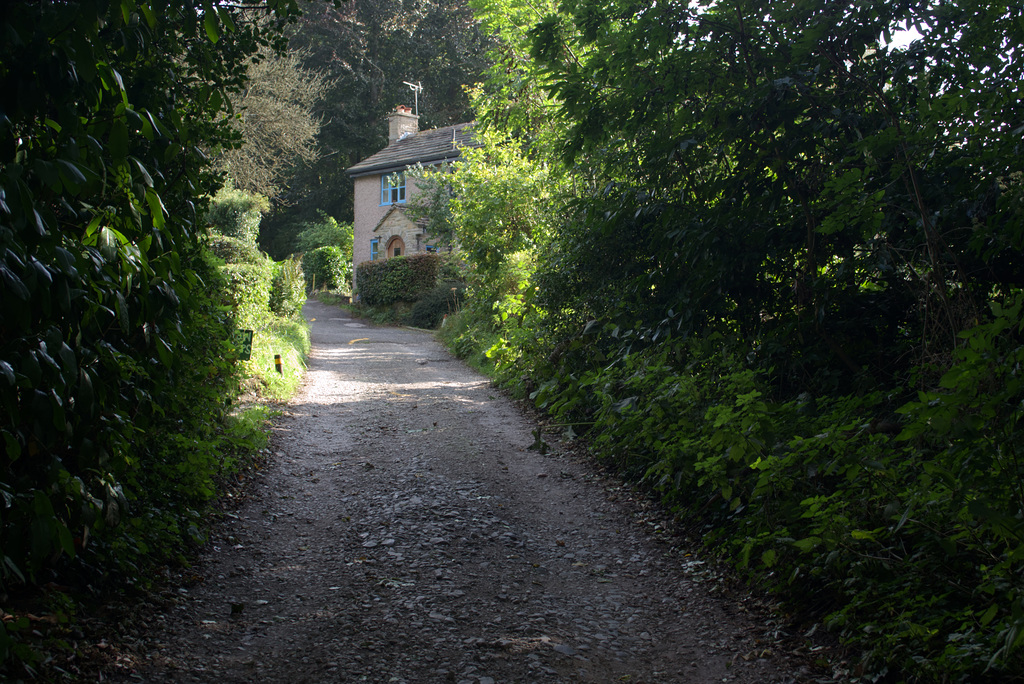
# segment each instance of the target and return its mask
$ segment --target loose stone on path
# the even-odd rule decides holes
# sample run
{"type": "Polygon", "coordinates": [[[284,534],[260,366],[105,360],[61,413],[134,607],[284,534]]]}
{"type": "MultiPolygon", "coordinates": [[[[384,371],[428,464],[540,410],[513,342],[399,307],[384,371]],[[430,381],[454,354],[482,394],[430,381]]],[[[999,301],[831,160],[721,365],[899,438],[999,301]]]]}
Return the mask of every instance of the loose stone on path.
{"type": "Polygon", "coordinates": [[[613,486],[546,434],[548,454],[531,451],[537,425],[477,374],[451,358],[428,333],[402,328],[379,328],[353,321],[338,309],[310,301],[304,314],[313,319],[313,349],[305,384],[274,427],[272,464],[256,479],[250,497],[217,529],[209,550],[194,569],[198,578],[122,670],[124,681],[218,682],[461,682],[483,684],[518,682],[785,682],[797,680],[798,665],[772,652],[765,627],[738,606],[709,595],[700,561],[645,531],[622,500],[611,501],[613,486]]]}

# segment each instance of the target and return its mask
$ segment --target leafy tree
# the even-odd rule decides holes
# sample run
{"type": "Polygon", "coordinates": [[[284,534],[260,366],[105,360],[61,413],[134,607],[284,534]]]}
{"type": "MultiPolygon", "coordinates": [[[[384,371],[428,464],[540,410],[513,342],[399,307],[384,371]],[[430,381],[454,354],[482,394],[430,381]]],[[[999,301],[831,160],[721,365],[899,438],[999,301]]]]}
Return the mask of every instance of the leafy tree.
{"type": "MultiPolygon", "coordinates": [[[[198,505],[212,494],[224,438],[221,413],[235,386],[227,319],[206,290],[218,288],[218,274],[198,245],[206,199],[221,182],[206,154],[237,145],[238,139],[224,116],[228,97],[246,83],[245,59],[262,49],[282,46],[280,32],[299,10],[294,0],[267,0],[257,5],[220,5],[142,0],[70,3],[49,1],[3,3],[0,18],[4,39],[0,46],[0,271],[4,290],[0,303],[0,508],[0,580],[5,585],[41,580],[70,557],[90,556],[81,573],[103,561],[130,567],[148,552],[172,557],[197,533],[198,505]]],[[[0,629],[0,661],[10,646],[6,625],[0,629]]]]}
{"type": "Polygon", "coordinates": [[[478,133],[484,147],[464,150],[462,159],[455,163],[455,172],[451,177],[451,210],[456,228],[455,237],[461,252],[486,278],[498,273],[505,262],[519,252],[534,252],[547,243],[551,236],[551,228],[559,209],[558,203],[564,186],[558,172],[532,159],[528,152],[511,139],[492,134],[478,133]]]}
{"type": "Polygon", "coordinates": [[[314,110],[332,85],[319,70],[304,67],[305,53],[294,50],[280,56],[264,47],[248,66],[246,87],[229,98],[235,113],[230,122],[242,139],[242,145],[224,150],[220,160],[237,189],[272,199],[285,189],[296,165],[313,163],[321,156],[317,140],[322,124],[321,118],[314,110]]]}
{"type": "Polygon", "coordinates": [[[557,100],[547,92],[548,78],[542,66],[531,57],[529,31],[546,15],[557,10],[558,4],[555,0],[531,3],[521,3],[514,0],[472,0],[471,5],[482,27],[493,38],[487,54],[491,63],[485,72],[483,82],[471,91],[472,103],[480,128],[510,135],[531,146],[531,155],[549,157],[551,145],[560,138],[557,134],[560,125],[557,100]]]}
{"type": "Polygon", "coordinates": [[[974,247],[983,241],[1015,242],[997,189],[1021,143],[1011,122],[1020,120],[1019,104],[990,93],[1007,91],[1021,69],[1000,56],[1020,39],[1010,11],[988,10],[967,36],[957,33],[965,12],[948,4],[933,9],[909,2],[860,4],[840,9],[802,2],[784,9],[757,2],[733,2],[707,7],[685,3],[621,2],[599,8],[589,3],[567,3],[533,30],[533,53],[544,66],[567,122],[561,150],[569,162],[593,153],[606,186],[579,206],[587,217],[581,230],[568,225],[545,270],[551,309],[607,319],[649,341],[669,332],[686,336],[717,331],[758,340],[761,363],[775,366],[788,391],[797,392],[831,382],[871,382],[907,370],[915,359],[945,355],[956,345],[956,335],[978,316],[979,302],[993,287],[1020,282],[1020,265],[1005,262],[1001,274],[981,263],[974,247]],[[927,36],[906,50],[888,50],[878,38],[906,21],[929,25],[927,36]],[[620,296],[594,298],[595,278],[615,285],[620,296]],[[944,62],[951,51],[971,57],[944,62]]]}
{"type": "Polygon", "coordinates": [[[326,246],[331,246],[339,248],[351,259],[353,244],[353,228],[351,223],[340,223],[332,217],[321,211],[318,221],[304,222],[296,240],[295,252],[303,252],[326,246]]]}

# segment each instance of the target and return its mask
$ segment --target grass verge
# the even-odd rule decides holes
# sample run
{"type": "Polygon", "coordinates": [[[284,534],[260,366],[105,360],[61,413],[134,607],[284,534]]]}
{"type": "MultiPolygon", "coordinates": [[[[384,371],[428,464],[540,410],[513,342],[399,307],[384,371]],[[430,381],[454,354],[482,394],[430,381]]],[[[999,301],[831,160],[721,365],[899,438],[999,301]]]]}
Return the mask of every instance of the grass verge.
{"type": "Polygon", "coordinates": [[[303,378],[306,368],[306,360],[310,351],[310,328],[308,323],[300,318],[274,319],[263,329],[255,332],[251,359],[243,363],[244,372],[248,379],[243,384],[246,391],[251,393],[259,400],[268,400],[276,402],[285,402],[293,396],[303,378]],[[275,358],[278,354],[281,358],[281,373],[277,371],[275,358]]]}

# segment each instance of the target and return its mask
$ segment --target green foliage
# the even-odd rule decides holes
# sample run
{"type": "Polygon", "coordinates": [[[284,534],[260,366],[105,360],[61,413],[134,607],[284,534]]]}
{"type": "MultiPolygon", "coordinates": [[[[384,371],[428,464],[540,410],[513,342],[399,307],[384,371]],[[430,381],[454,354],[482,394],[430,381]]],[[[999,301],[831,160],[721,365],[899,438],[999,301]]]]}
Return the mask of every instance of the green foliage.
{"type": "Polygon", "coordinates": [[[234,237],[211,234],[206,239],[206,244],[211,253],[226,263],[245,264],[261,264],[266,261],[266,257],[253,243],[234,237]]]}
{"type": "Polygon", "coordinates": [[[465,297],[465,287],[463,283],[447,281],[440,283],[423,294],[413,305],[407,317],[407,321],[412,326],[429,329],[435,329],[440,326],[445,317],[456,314],[460,309],[465,297]]]}
{"type": "Polygon", "coordinates": [[[270,309],[270,302],[274,265],[267,259],[259,264],[229,264],[224,267],[228,282],[228,301],[234,314],[235,326],[241,329],[256,329],[265,318],[270,309]]]}
{"type": "MultiPolygon", "coordinates": [[[[564,424],[588,423],[590,441],[600,455],[626,474],[660,491],[694,533],[731,553],[738,565],[806,609],[826,613],[825,623],[865,651],[865,666],[876,672],[891,668],[928,680],[1010,674],[1019,670],[1022,618],[1018,572],[1024,553],[1024,464],[1019,449],[1024,382],[1021,377],[1024,295],[1018,293],[995,308],[992,320],[963,333],[964,346],[934,392],[921,392],[916,400],[900,404],[898,392],[840,396],[804,394],[786,403],[770,400],[772,380],[729,351],[737,343],[722,338],[663,344],[626,355],[617,362],[544,384],[534,396],[564,424]]],[[[588,335],[574,341],[577,355],[595,354],[596,337],[588,335]]]]}
{"type": "Polygon", "coordinates": [[[544,88],[550,83],[542,65],[530,59],[528,34],[541,15],[557,12],[559,3],[554,0],[543,0],[527,3],[504,0],[472,0],[471,4],[483,28],[495,40],[488,54],[491,64],[485,73],[485,82],[470,91],[479,126],[483,129],[512,134],[527,141],[537,154],[547,154],[557,127],[557,101],[544,88]]]}
{"type": "Polygon", "coordinates": [[[351,290],[352,282],[352,265],[353,234],[352,224],[340,224],[332,217],[320,211],[320,220],[313,222],[302,223],[294,244],[294,252],[304,252],[302,259],[302,269],[305,274],[306,288],[351,290]]]}
{"type": "MultiPolygon", "coordinates": [[[[539,162],[518,146],[515,140],[505,136],[481,133],[482,148],[465,149],[450,178],[453,197],[450,202],[460,255],[488,282],[502,280],[495,275],[505,269],[508,261],[516,261],[518,254],[540,249],[548,243],[555,219],[561,212],[560,191],[565,188],[564,181],[551,167],[539,162]]],[[[503,291],[490,293],[498,297],[503,291]]]]}
{"type": "Polygon", "coordinates": [[[438,337],[449,350],[472,367],[484,373],[492,371],[494,362],[486,357],[486,351],[492,347],[498,337],[489,327],[481,326],[470,310],[464,308],[457,313],[448,317],[438,332],[438,337]]]}
{"type": "Polygon", "coordinates": [[[922,356],[948,357],[961,330],[972,322],[991,287],[1017,282],[1020,268],[1004,251],[1000,268],[983,268],[972,242],[1015,240],[1021,229],[998,200],[997,186],[1019,152],[1019,138],[1006,123],[1020,117],[1019,106],[973,93],[1010,88],[1019,65],[989,75],[984,65],[1000,60],[995,44],[1020,42],[1020,28],[994,8],[973,29],[992,34],[975,42],[958,32],[960,13],[948,5],[935,12],[910,3],[866,3],[830,14],[807,2],[766,12],[756,3],[742,2],[733,7],[685,7],[671,3],[638,11],[636,21],[623,21],[616,4],[601,9],[569,3],[533,30],[533,46],[568,122],[560,149],[567,160],[590,165],[602,188],[580,200],[542,266],[549,306],[569,329],[594,318],[636,331],[635,343],[647,343],[671,330],[681,335],[734,334],[757,338],[762,364],[774,367],[791,394],[811,388],[847,390],[903,375],[922,356]],[[928,35],[905,50],[887,49],[876,41],[906,19],[930,25],[928,35]],[[922,65],[959,51],[971,56],[951,67],[924,71],[922,65]],[[969,138],[968,146],[939,143],[969,138]]]}
{"type": "Polygon", "coordinates": [[[443,172],[427,171],[424,181],[443,186],[428,197],[427,215],[431,217],[431,231],[439,218],[452,234],[447,238],[458,246],[457,255],[468,283],[467,310],[462,318],[468,337],[465,343],[456,343],[457,353],[464,349],[471,359],[483,352],[477,363],[491,367],[500,383],[508,383],[517,394],[524,392],[519,383],[524,374],[540,374],[545,364],[541,350],[550,340],[541,323],[547,315],[533,304],[538,292],[532,278],[537,265],[536,254],[546,249],[553,237],[553,226],[565,210],[563,193],[567,190],[567,177],[557,164],[548,164],[526,152],[521,140],[498,134],[484,133],[479,136],[483,147],[463,151],[463,160],[443,172]],[[446,210],[440,213],[432,203],[446,202],[446,210]],[[482,349],[476,347],[483,339],[490,343],[482,349]]]}
{"type": "MultiPolygon", "coordinates": [[[[523,162],[557,169],[555,151],[570,171],[521,190],[494,177],[505,215],[499,217],[483,191],[451,174],[453,226],[470,266],[470,304],[440,332],[446,344],[582,433],[607,461],[662,495],[689,528],[812,619],[820,619],[862,653],[865,677],[894,676],[912,681],[1010,680],[1021,670],[1024,489],[1019,434],[1024,215],[1019,167],[1023,105],[1015,95],[1024,65],[1007,57],[1024,47],[1020,8],[957,3],[871,2],[825,8],[819,3],[569,2],[529,20],[535,6],[479,3],[510,49],[478,96],[484,128],[531,145],[523,162]],[[900,50],[881,43],[900,25],[924,26],[925,37],[900,50]],[[507,229],[548,203],[558,208],[534,233],[507,229]],[[522,57],[527,22],[533,64],[522,57]],[[541,201],[548,186],[557,187],[553,202],[541,201]]],[[[484,149],[469,174],[491,174],[484,149]]]]}
{"type": "Polygon", "coordinates": [[[326,246],[338,247],[351,259],[353,240],[353,228],[351,223],[339,223],[332,217],[321,211],[319,221],[303,223],[296,239],[294,252],[307,252],[326,246]]]}
{"type": "Polygon", "coordinates": [[[464,282],[468,274],[468,266],[458,252],[445,252],[439,254],[440,259],[440,263],[437,274],[437,280],[442,281],[464,282]]]}
{"type": "Polygon", "coordinates": [[[255,245],[259,236],[260,223],[264,214],[269,211],[269,203],[266,197],[234,188],[229,181],[213,198],[205,217],[206,222],[218,234],[240,240],[245,243],[255,245]]]}
{"type": "Polygon", "coordinates": [[[277,318],[268,320],[255,331],[251,360],[242,363],[246,379],[243,383],[243,388],[261,398],[285,402],[293,396],[301,383],[306,367],[305,362],[311,349],[309,324],[299,316],[287,319],[277,318]],[[282,373],[276,372],[275,355],[280,355],[282,359],[282,373]]]}
{"type": "Polygon", "coordinates": [[[305,253],[302,257],[302,270],[305,276],[306,287],[310,289],[339,289],[350,290],[352,281],[351,254],[346,255],[342,248],[334,246],[324,246],[305,253]]]}
{"type": "Polygon", "coordinates": [[[412,302],[434,287],[441,264],[441,258],[435,254],[418,254],[410,256],[401,256],[385,260],[363,262],[357,266],[357,279],[361,304],[373,307],[387,306],[397,302],[412,302]]]}
{"type": "Polygon", "coordinates": [[[296,316],[301,310],[306,299],[305,280],[300,260],[296,259],[290,259],[283,262],[275,264],[275,271],[271,285],[269,304],[271,311],[278,316],[289,318],[296,316]]]}
{"type": "MultiPolygon", "coordinates": [[[[0,20],[0,78],[4,83],[0,138],[0,348],[0,580],[6,592],[62,571],[125,572],[144,583],[146,564],[176,557],[200,536],[201,512],[237,436],[224,409],[238,391],[229,315],[210,297],[226,285],[199,243],[206,199],[219,185],[205,152],[238,143],[227,125],[224,93],[243,87],[245,58],[263,46],[280,45],[280,27],[298,8],[288,0],[272,0],[258,9],[135,0],[109,3],[15,3],[5,5],[0,20]]],[[[0,628],[0,655],[30,658],[19,642],[23,624],[17,620],[0,628]]]]}

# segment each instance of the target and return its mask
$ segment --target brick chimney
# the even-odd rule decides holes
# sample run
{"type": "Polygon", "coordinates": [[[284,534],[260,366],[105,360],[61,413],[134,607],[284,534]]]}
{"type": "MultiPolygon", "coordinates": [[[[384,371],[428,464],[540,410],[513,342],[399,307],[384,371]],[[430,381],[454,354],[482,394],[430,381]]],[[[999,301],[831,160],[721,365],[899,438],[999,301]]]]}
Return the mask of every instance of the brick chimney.
{"type": "Polygon", "coordinates": [[[389,114],[389,145],[404,137],[418,134],[418,116],[411,113],[411,109],[403,105],[398,105],[393,113],[389,114]]]}

